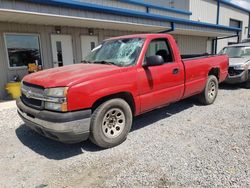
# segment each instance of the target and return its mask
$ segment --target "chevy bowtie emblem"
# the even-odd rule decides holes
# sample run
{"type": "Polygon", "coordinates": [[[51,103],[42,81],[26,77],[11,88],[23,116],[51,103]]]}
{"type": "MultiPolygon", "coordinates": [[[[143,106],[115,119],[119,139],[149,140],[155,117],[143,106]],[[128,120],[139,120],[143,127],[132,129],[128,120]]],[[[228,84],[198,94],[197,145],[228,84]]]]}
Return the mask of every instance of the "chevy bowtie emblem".
{"type": "Polygon", "coordinates": [[[27,98],[31,98],[29,97],[33,94],[32,93],[31,90],[27,91],[26,96],[27,98]]]}

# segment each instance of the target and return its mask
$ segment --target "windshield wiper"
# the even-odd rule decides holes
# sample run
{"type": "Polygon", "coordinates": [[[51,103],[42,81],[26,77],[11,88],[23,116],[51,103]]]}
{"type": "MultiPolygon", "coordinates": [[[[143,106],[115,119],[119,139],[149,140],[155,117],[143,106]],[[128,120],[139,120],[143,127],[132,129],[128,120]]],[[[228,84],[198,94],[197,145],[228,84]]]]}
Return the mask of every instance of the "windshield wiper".
{"type": "Polygon", "coordinates": [[[101,61],[94,61],[94,63],[99,64],[105,64],[119,66],[113,62],[103,61],[105,60],[101,61]]]}
{"type": "Polygon", "coordinates": [[[90,64],[94,63],[93,62],[85,60],[84,60],[82,61],[81,62],[81,63],[90,64]]]}

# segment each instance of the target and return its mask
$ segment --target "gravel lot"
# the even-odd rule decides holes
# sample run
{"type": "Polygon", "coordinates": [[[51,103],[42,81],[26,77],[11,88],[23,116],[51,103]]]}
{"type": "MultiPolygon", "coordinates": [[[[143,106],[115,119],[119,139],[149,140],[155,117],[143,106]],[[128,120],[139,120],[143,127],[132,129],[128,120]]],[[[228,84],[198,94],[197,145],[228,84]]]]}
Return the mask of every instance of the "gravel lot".
{"type": "Polygon", "coordinates": [[[0,187],[117,187],[233,187],[250,187],[250,90],[230,86],[222,86],[215,104],[208,106],[202,106],[190,99],[179,102],[168,107],[151,112],[137,118],[134,122],[133,129],[124,143],[112,149],[102,150],[89,142],[72,145],[65,145],[42,137],[25,127],[16,112],[15,107],[0,110],[0,187]]]}

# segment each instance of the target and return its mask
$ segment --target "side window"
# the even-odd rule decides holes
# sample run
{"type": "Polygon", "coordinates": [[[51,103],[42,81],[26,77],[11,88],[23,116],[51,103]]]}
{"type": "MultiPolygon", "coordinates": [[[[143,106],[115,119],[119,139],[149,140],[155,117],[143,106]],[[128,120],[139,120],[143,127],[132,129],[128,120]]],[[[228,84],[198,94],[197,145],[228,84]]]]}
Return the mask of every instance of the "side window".
{"type": "Polygon", "coordinates": [[[164,62],[169,63],[173,62],[173,58],[172,54],[168,41],[165,39],[154,39],[156,40],[152,40],[149,45],[146,53],[146,57],[157,55],[161,55],[164,60],[164,62]]]}

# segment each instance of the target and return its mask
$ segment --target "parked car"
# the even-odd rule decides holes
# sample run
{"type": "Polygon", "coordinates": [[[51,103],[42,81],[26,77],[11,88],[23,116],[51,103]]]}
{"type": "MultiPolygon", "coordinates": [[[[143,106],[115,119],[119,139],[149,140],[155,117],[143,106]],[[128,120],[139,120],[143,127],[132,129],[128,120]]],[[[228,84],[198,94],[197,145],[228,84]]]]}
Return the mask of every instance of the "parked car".
{"type": "Polygon", "coordinates": [[[240,83],[244,83],[247,88],[250,88],[250,43],[242,43],[238,44],[232,45],[226,47],[221,50],[219,54],[227,54],[229,57],[229,65],[228,76],[226,80],[225,79],[225,83],[234,84],[240,83]]]}
{"type": "Polygon", "coordinates": [[[194,95],[198,95],[200,102],[206,105],[212,104],[215,100],[218,92],[218,83],[224,81],[228,73],[228,57],[224,55],[198,57],[185,55],[186,59],[182,59],[176,43],[173,37],[167,34],[142,34],[136,35],[124,36],[108,39],[94,49],[84,60],[82,64],[79,64],[46,70],[28,75],[23,79],[22,86],[22,94],[21,99],[17,100],[18,112],[21,117],[28,127],[47,137],[67,143],[73,143],[82,141],[90,138],[91,141],[100,147],[107,148],[115,146],[123,142],[126,138],[132,126],[133,117],[138,115],[194,95]]]}

